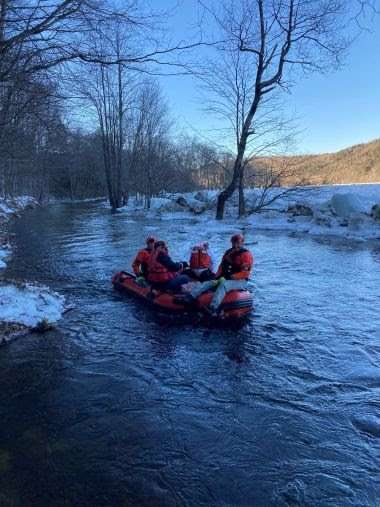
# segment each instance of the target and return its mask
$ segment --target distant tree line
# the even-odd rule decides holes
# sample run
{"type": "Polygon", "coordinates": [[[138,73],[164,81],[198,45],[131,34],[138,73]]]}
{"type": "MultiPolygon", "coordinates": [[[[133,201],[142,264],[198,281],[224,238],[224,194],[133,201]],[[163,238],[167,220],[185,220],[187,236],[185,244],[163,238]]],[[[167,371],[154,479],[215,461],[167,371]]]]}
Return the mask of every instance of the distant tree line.
{"type": "Polygon", "coordinates": [[[227,0],[198,2],[204,12],[201,33],[214,32],[215,40],[175,43],[166,41],[164,26],[165,12],[156,13],[146,9],[146,3],[133,0],[0,0],[0,196],[11,196],[24,193],[33,195],[43,202],[51,197],[77,199],[107,195],[112,211],[125,204],[132,194],[139,194],[149,208],[152,197],[161,193],[211,188],[223,189],[218,197],[217,218],[223,218],[225,203],[237,189],[239,196],[239,216],[246,214],[244,191],[246,184],[270,188],[281,184],[280,174],[255,167],[255,157],[268,152],[290,138],[287,121],[282,118],[280,98],[304,72],[320,72],[331,67],[339,68],[341,58],[351,42],[347,29],[353,22],[357,24],[369,8],[376,13],[376,2],[357,1],[354,9],[343,0],[227,0]],[[231,126],[222,135],[222,150],[200,140],[176,135],[168,105],[155,74],[194,72],[185,59],[188,52],[205,44],[209,47],[208,58],[197,64],[197,76],[202,78],[207,94],[208,110],[231,126]],[[74,119],[73,112],[80,116],[80,124],[74,119]]]}
{"type": "Polygon", "coordinates": [[[120,170],[120,181],[112,183],[120,192],[115,208],[126,203],[130,195],[140,195],[148,208],[152,197],[165,192],[183,192],[206,188],[221,188],[229,174],[221,166],[219,160],[225,164],[231,156],[222,153],[192,137],[174,137],[169,111],[156,80],[146,79],[135,88],[136,93],[130,97],[128,110],[123,121],[125,134],[119,155],[120,163],[119,168],[115,151],[117,136],[112,132],[107,132],[114,124],[98,126],[92,131],[70,128],[66,119],[66,102],[57,96],[53,85],[34,80],[33,86],[23,90],[20,99],[28,104],[25,108],[18,110],[18,101],[13,103],[16,113],[2,128],[0,143],[0,196],[9,197],[24,194],[33,195],[42,202],[51,198],[78,199],[110,196],[105,166],[111,163],[120,170]]]}
{"type": "Polygon", "coordinates": [[[217,161],[227,156],[192,138],[175,138],[169,109],[157,80],[149,76],[151,65],[182,69],[183,64],[169,58],[187,47],[168,45],[156,38],[152,18],[133,1],[127,2],[67,0],[0,0],[0,196],[10,197],[21,194],[30,194],[43,201],[53,197],[74,199],[107,196],[113,210],[125,204],[131,194],[139,194],[149,208],[152,197],[163,192],[187,191],[202,188],[213,188],[224,184],[225,176],[217,161]],[[85,128],[71,127],[72,109],[80,112],[85,128]],[[143,50],[139,47],[144,36],[143,50]]]}

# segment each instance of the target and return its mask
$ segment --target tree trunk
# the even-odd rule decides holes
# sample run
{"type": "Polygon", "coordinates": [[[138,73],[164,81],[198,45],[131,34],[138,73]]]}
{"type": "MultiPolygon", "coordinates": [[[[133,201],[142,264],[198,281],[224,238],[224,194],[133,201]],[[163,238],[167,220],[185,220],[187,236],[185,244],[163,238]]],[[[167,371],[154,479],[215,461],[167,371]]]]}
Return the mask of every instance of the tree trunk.
{"type": "Polygon", "coordinates": [[[239,181],[239,198],[238,213],[238,217],[240,218],[246,215],[246,207],[244,191],[244,167],[242,167],[240,172],[239,181]]]}
{"type": "Polygon", "coordinates": [[[118,117],[117,128],[118,130],[116,138],[117,140],[117,160],[116,169],[117,173],[116,184],[117,188],[116,188],[118,207],[121,207],[123,201],[122,180],[123,153],[123,110],[124,106],[123,101],[123,92],[122,67],[120,63],[118,65],[118,117]]]}
{"type": "Polygon", "coordinates": [[[224,217],[225,204],[227,201],[232,195],[234,191],[234,185],[233,187],[231,183],[227,188],[218,195],[217,204],[216,219],[221,221],[224,217]]]}
{"type": "Polygon", "coordinates": [[[104,166],[109,202],[113,212],[116,208],[113,192],[113,188],[111,175],[109,151],[108,150],[108,144],[104,130],[101,128],[102,137],[103,155],[104,166]]]}
{"type": "Polygon", "coordinates": [[[244,132],[241,139],[239,144],[237,157],[236,157],[234,165],[232,179],[229,185],[218,195],[217,203],[216,220],[222,220],[224,216],[225,205],[227,201],[233,194],[237,186],[240,181],[240,177],[242,170],[243,158],[246,146],[247,136],[244,132]]]}

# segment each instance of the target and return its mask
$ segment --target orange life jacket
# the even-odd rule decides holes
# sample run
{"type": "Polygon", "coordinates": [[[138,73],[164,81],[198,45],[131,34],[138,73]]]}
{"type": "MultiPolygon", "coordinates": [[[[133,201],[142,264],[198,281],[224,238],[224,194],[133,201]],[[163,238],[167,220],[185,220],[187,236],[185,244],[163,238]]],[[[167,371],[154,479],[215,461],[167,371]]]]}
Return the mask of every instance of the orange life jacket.
{"type": "Polygon", "coordinates": [[[146,248],[139,251],[135,259],[132,264],[132,266],[134,273],[138,276],[142,275],[146,276],[147,274],[149,260],[151,253],[148,249],[149,248],[146,248]]]}
{"type": "Polygon", "coordinates": [[[192,248],[190,259],[190,269],[210,269],[212,261],[210,256],[207,250],[199,246],[192,248]]]}
{"type": "Polygon", "coordinates": [[[228,279],[243,280],[248,280],[250,273],[252,269],[254,260],[252,255],[247,249],[243,248],[237,250],[231,249],[227,250],[224,255],[216,276],[218,277],[223,276],[228,279]]]}
{"type": "Polygon", "coordinates": [[[150,256],[148,264],[148,281],[155,283],[164,283],[174,278],[175,278],[176,274],[170,271],[157,260],[158,257],[161,252],[155,250],[150,256]]]}

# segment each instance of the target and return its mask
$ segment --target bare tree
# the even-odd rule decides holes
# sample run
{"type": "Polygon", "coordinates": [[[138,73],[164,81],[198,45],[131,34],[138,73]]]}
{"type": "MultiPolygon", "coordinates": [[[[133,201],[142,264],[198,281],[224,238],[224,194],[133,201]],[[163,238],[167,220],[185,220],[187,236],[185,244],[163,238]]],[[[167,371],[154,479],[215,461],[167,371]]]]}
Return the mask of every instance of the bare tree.
{"type": "Polygon", "coordinates": [[[308,192],[305,179],[297,170],[294,163],[285,157],[279,160],[272,157],[267,157],[263,158],[256,158],[250,159],[246,167],[245,173],[245,177],[247,181],[247,186],[251,187],[255,187],[255,191],[250,200],[245,212],[249,214],[257,213],[269,209],[279,200],[298,197],[303,195],[308,192]],[[296,180],[296,185],[288,182],[296,180]]]}
{"type": "MultiPolygon", "coordinates": [[[[212,14],[224,42],[218,45],[218,58],[229,56],[233,63],[232,70],[237,70],[232,86],[235,87],[234,105],[229,96],[219,95],[219,102],[233,109],[236,115],[236,139],[237,149],[231,181],[218,197],[216,218],[222,219],[226,202],[242,182],[244,177],[245,157],[248,144],[258,131],[257,121],[264,105],[281,89],[289,89],[300,71],[322,71],[332,66],[339,67],[342,56],[350,42],[345,35],[349,10],[346,2],[342,0],[274,0],[270,2],[263,0],[225,0],[220,9],[213,9],[212,14]]],[[[228,73],[233,76],[233,72],[228,73]]]]}
{"type": "Polygon", "coordinates": [[[128,136],[128,147],[130,164],[128,168],[128,179],[133,180],[135,185],[145,197],[147,208],[150,208],[151,197],[164,189],[165,183],[168,184],[171,176],[171,144],[169,140],[171,121],[169,117],[168,106],[157,81],[150,79],[145,79],[139,84],[136,99],[133,103],[127,122],[128,136]]]}
{"type": "Polygon", "coordinates": [[[92,63],[140,65],[144,63],[155,63],[183,67],[182,63],[170,60],[170,56],[203,44],[201,41],[187,44],[165,44],[154,36],[152,29],[159,16],[165,16],[164,12],[157,14],[147,11],[140,0],[124,0],[120,2],[116,0],[0,0],[0,82],[5,80],[16,70],[31,74],[57,66],[63,62],[79,60],[92,63]],[[101,51],[99,47],[88,43],[94,31],[100,31],[116,21],[139,31],[144,38],[144,46],[134,47],[134,51],[118,55],[101,51]]]}
{"type": "MultiPolygon", "coordinates": [[[[99,125],[102,133],[104,158],[111,205],[114,210],[121,204],[121,172],[123,152],[125,97],[126,74],[134,71],[154,73],[153,66],[160,66],[170,72],[187,72],[185,63],[179,60],[183,52],[202,44],[202,42],[171,44],[163,37],[163,30],[157,29],[166,13],[154,13],[139,0],[31,0],[0,0],[0,146],[7,145],[2,140],[9,130],[5,127],[16,124],[27,109],[30,116],[34,99],[30,91],[31,83],[48,80],[61,84],[62,80],[56,73],[68,69],[75,74],[79,64],[81,73],[85,75],[84,66],[89,66],[89,74],[98,73],[96,80],[103,97],[93,95],[99,119],[99,125]]],[[[62,95],[62,86],[54,86],[54,93],[62,95]]]]}
{"type": "MultiPolygon", "coordinates": [[[[217,61],[208,62],[203,73],[203,83],[208,95],[206,100],[207,104],[206,109],[227,123],[226,127],[218,129],[219,135],[227,140],[226,147],[230,147],[230,157],[226,160],[227,166],[221,161],[220,150],[215,150],[214,164],[219,165],[219,172],[229,177],[227,186],[233,176],[231,169],[231,159],[234,153],[238,153],[245,122],[251,105],[250,99],[254,95],[255,85],[255,76],[251,71],[251,55],[226,49],[217,61]],[[235,144],[235,149],[231,145],[235,144]]],[[[246,207],[244,190],[246,182],[246,169],[252,166],[252,161],[258,157],[287,151],[292,144],[296,132],[295,123],[283,115],[284,105],[279,93],[273,93],[268,97],[263,98],[257,110],[253,128],[253,122],[247,139],[244,153],[241,163],[241,169],[236,186],[238,190],[238,213],[240,217],[246,215],[246,207]]],[[[248,184],[260,186],[263,181],[255,181],[256,171],[251,171],[248,184]]],[[[269,183],[268,177],[264,183],[269,183]]],[[[273,185],[278,179],[274,178],[273,185]]]]}
{"type": "MultiPolygon", "coordinates": [[[[101,63],[88,65],[82,69],[82,80],[76,74],[75,82],[83,98],[87,99],[95,111],[101,136],[104,166],[110,205],[113,211],[121,206],[123,201],[122,177],[123,151],[125,139],[124,124],[126,109],[129,105],[128,98],[130,91],[125,67],[120,63],[113,65],[106,65],[101,63]]],[[[122,46],[122,33],[120,25],[106,40],[99,38],[96,42],[103,45],[110,44],[115,52],[116,57],[121,54],[122,46]]]]}

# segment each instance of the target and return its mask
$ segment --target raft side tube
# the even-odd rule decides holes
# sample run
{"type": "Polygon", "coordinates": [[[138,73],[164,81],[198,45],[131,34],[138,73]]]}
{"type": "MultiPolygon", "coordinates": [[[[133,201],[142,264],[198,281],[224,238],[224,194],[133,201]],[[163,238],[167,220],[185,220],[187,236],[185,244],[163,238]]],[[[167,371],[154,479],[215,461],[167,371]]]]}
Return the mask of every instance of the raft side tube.
{"type": "MultiPolygon", "coordinates": [[[[213,295],[213,291],[208,291],[202,294],[191,304],[180,294],[161,292],[149,286],[144,287],[136,283],[136,277],[132,273],[124,272],[118,272],[112,278],[112,282],[115,289],[134,295],[148,302],[161,310],[178,314],[185,314],[201,312],[206,313],[205,309],[211,302],[213,295]]],[[[247,316],[253,310],[253,299],[251,293],[247,290],[236,290],[228,292],[222,302],[218,316],[218,320],[231,319],[241,319],[247,316]]]]}

